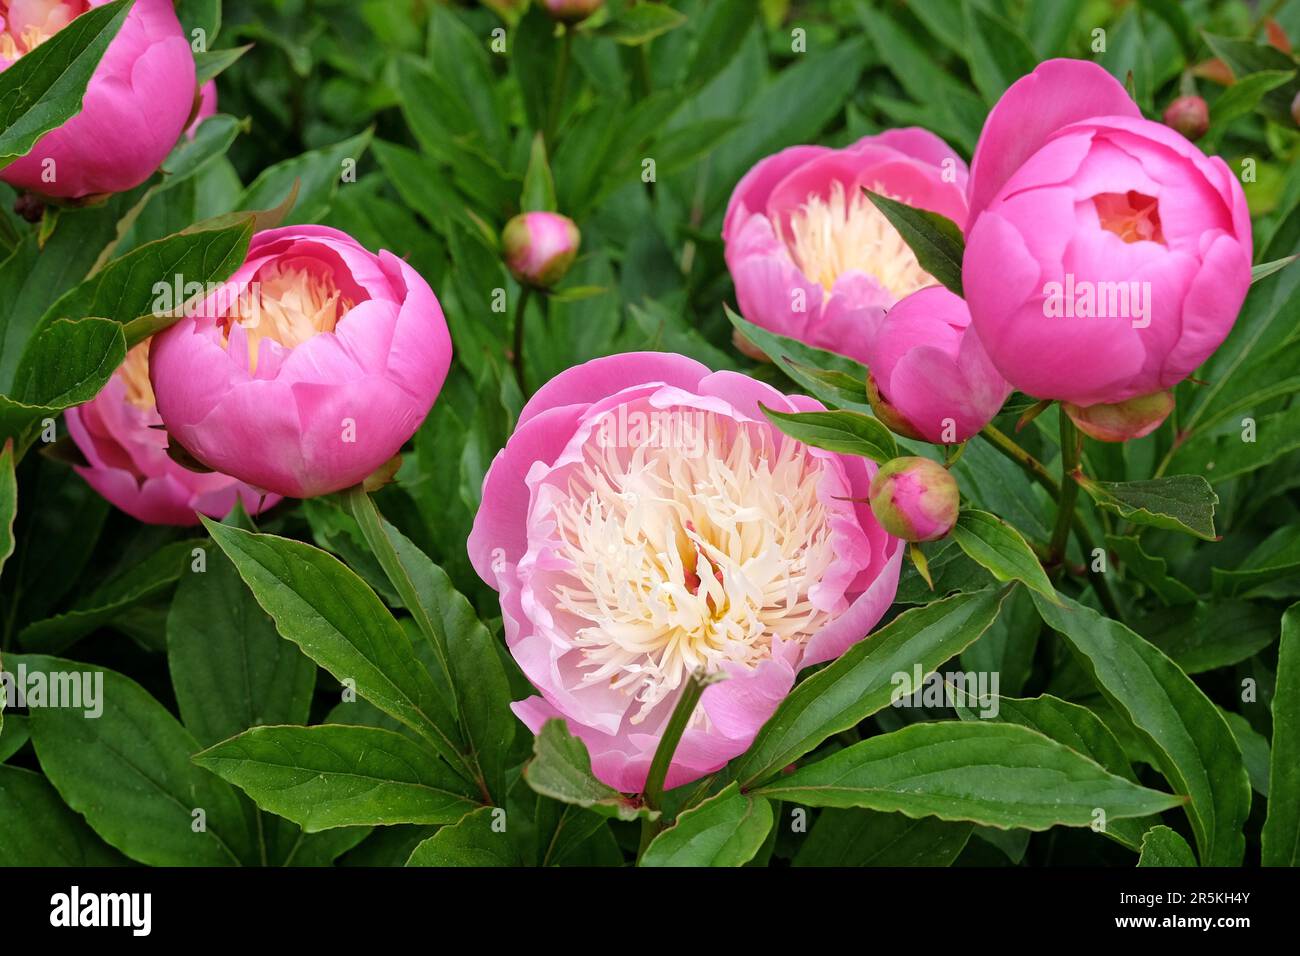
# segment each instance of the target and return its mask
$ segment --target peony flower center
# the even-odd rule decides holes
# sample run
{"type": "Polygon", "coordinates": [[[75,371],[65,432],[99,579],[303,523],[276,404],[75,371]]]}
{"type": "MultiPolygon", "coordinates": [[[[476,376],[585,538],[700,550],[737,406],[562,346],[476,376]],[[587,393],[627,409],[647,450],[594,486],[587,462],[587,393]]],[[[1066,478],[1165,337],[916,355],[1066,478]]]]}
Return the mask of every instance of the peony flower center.
{"type": "Polygon", "coordinates": [[[294,348],[321,332],[332,332],[354,304],[339,291],[331,272],[310,260],[289,260],[270,263],[258,273],[256,279],[234,304],[221,321],[228,340],[231,329],[237,322],[247,334],[250,371],[256,371],[258,348],[262,339],[270,339],[288,348],[294,348]]]}
{"type": "Polygon", "coordinates": [[[1105,193],[1092,197],[1102,228],[1117,235],[1126,243],[1149,241],[1165,244],[1159,215],[1158,200],[1153,197],[1131,190],[1126,193],[1105,193]]]}
{"type": "MultiPolygon", "coordinates": [[[[796,263],[805,276],[830,292],[837,278],[846,272],[857,271],[873,277],[898,300],[937,281],[918,264],[914,253],[887,219],[860,189],[849,199],[842,184],[834,182],[828,199],[814,195],[791,217],[787,242],[796,263]]],[[[877,184],[870,189],[879,194],[890,195],[877,184]]]]}
{"type": "Polygon", "coordinates": [[[88,9],[88,4],[83,0],[20,0],[16,3],[11,0],[0,0],[0,57],[12,63],[48,40],[74,19],[88,9]]]}
{"type": "Polygon", "coordinates": [[[119,368],[117,373],[125,384],[127,401],[141,410],[152,411],[157,407],[149,375],[149,348],[150,340],[147,339],[129,350],[123,363],[119,368]]]}
{"type": "Polygon", "coordinates": [[[683,441],[614,444],[593,439],[584,448],[583,460],[569,472],[567,495],[554,505],[555,553],[565,568],[551,588],[557,609],[578,619],[574,643],[582,652],[586,684],[603,682],[632,696],[641,705],[631,722],[638,723],[693,672],[714,673],[730,662],[751,669],[770,656],[774,639],[805,642],[827,622],[830,613],[815,606],[809,595],[835,557],[830,515],[817,496],[825,464],[799,443],[782,438],[777,446],[768,427],[709,412],[679,408],[654,412],[665,419],[658,435],[687,436],[683,441]]]}

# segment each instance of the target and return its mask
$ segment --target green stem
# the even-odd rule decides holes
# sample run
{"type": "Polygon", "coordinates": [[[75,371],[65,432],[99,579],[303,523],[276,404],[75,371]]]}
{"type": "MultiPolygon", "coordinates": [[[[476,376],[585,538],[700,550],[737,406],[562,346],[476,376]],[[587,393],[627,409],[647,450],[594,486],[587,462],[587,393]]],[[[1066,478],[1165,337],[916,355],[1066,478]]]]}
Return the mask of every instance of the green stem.
{"type": "MultiPolygon", "coordinates": [[[[689,678],[666,726],[651,763],[642,795],[643,803],[652,810],[661,810],[667,774],[679,743],[709,681],[692,674],[689,678]]],[[[642,854],[660,828],[658,822],[645,819],[642,826],[641,843],[638,857],[642,854]]]]}
{"type": "Polygon", "coordinates": [[[1060,417],[1061,481],[1057,504],[1057,518],[1049,548],[1049,559],[1053,562],[1063,562],[1069,535],[1075,516],[1075,508],[1079,487],[1072,477],[1079,465],[1081,452],[1081,437],[1075,425],[1068,415],[1062,413],[1060,417]]]}
{"type": "Polygon", "coordinates": [[[513,350],[511,359],[519,389],[526,400],[529,394],[526,388],[524,362],[525,328],[525,319],[527,306],[532,292],[531,288],[523,286],[517,303],[513,336],[513,350]]]}
{"type": "Polygon", "coordinates": [[[566,25],[561,25],[562,35],[560,49],[558,56],[555,80],[545,122],[544,137],[548,155],[553,157],[555,153],[555,140],[566,92],[568,77],[568,69],[572,45],[572,33],[566,25]]]}

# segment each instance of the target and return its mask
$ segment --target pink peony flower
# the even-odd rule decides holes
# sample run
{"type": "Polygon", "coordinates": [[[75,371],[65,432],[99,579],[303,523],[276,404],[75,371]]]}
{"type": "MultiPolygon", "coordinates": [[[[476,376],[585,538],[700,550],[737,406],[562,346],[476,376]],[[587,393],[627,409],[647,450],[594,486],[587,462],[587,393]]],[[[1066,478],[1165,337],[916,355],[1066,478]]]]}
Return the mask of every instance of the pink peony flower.
{"type": "Polygon", "coordinates": [[[561,280],[569,271],[577,254],[581,239],[579,230],[572,220],[556,212],[526,212],[512,218],[502,231],[502,246],[507,266],[515,278],[521,283],[538,288],[549,288],[561,280]]]}
{"type": "Polygon", "coordinates": [[[200,513],[215,518],[225,518],[239,498],[250,515],[271,507],[281,499],[277,496],[266,496],[233,478],[219,473],[196,473],[177,464],[167,453],[168,440],[157,412],[148,374],[149,340],[131,349],[122,367],[91,402],[64,412],[69,432],[88,463],[75,469],[104,498],[140,521],[153,524],[195,525],[200,513]]]}
{"type": "Polygon", "coordinates": [[[217,114],[218,98],[215,80],[210,80],[200,88],[198,109],[194,113],[194,118],[185,133],[188,138],[193,139],[202,123],[207,119],[217,114]]]}
{"type": "MultiPolygon", "coordinates": [[[[159,166],[179,139],[193,108],[195,92],[195,63],[171,0],[137,0],[92,76],[80,113],[40,139],[31,152],[0,171],[0,178],[14,187],[51,197],[74,198],[126,191],[144,182],[159,166]]],[[[50,38],[78,16],[110,0],[9,0],[0,3],[0,70],[7,69],[16,60],[50,38]]]]}
{"type": "Polygon", "coordinates": [[[986,425],[999,411],[1012,389],[992,365],[970,323],[970,315],[964,300],[941,286],[931,286],[909,295],[886,313],[869,321],[864,334],[862,354],[870,372],[868,390],[878,417],[899,434],[936,443],[950,444],[965,441],[986,425]]]}
{"type": "Polygon", "coordinates": [[[904,457],[891,460],[879,469],[871,484],[870,501],[872,512],[887,532],[907,541],[918,542],[938,540],[950,532],[958,519],[960,503],[959,489],[955,480],[943,465],[924,457],[904,457]]]}
{"type": "Polygon", "coordinates": [[[257,234],[243,266],[186,316],[155,338],[149,366],[159,412],[173,438],[206,465],[287,497],[312,497],[360,483],[392,458],[425,418],[446,379],[452,353],[450,337],[439,303],[425,280],[390,252],[370,253],[343,232],[320,226],[290,226],[257,234]]]}
{"type": "Polygon", "coordinates": [[[597,777],[625,792],[640,791],[666,722],[691,672],[724,673],[729,678],[707,688],[677,751],[666,781],[671,788],[710,773],[745,751],[805,666],[837,657],[871,630],[893,601],[902,553],[901,543],[883,532],[864,502],[876,467],[865,459],[822,451],[785,437],[764,419],[758,404],[786,411],[821,409],[814,400],[784,394],[736,372],[714,372],[676,353],[632,353],[599,359],[563,372],[535,394],[521,413],[518,428],[487,474],[468,550],[478,574],[500,592],[507,643],[514,658],[542,695],[514,704],[515,713],[536,733],[547,719],[560,717],[587,745],[597,777]]]}
{"type": "Polygon", "coordinates": [[[542,0],[542,4],[547,13],[554,19],[568,23],[578,23],[588,18],[600,9],[604,4],[606,0],[542,0]]]}
{"type": "Polygon", "coordinates": [[[864,329],[870,317],[936,280],[921,268],[910,248],[863,192],[864,188],[946,216],[961,226],[966,222],[966,165],[942,140],[922,129],[906,128],[869,136],[840,151],[818,146],[794,146],[761,161],[740,180],[730,199],[723,226],[726,260],[735,285],[739,309],[746,319],[768,330],[822,348],[863,360],[864,329]]]}
{"type": "Polygon", "coordinates": [[[970,212],[963,276],[973,324],[994,365],[1013,386],[1039,399],[1060,399],[1081,406],[1117,403],[1170,388],[1186,377],[1220,345],[1234,323],[1250,282],[1252,247],[1250,219],[1241,185],[1220,158],[1208,158],[1175,130],[1143,118],[1121,85],[1097,65],[1081,61],[1052,59],[1012,85],[991,112],[976,150],[969,183],[970,212]]]}

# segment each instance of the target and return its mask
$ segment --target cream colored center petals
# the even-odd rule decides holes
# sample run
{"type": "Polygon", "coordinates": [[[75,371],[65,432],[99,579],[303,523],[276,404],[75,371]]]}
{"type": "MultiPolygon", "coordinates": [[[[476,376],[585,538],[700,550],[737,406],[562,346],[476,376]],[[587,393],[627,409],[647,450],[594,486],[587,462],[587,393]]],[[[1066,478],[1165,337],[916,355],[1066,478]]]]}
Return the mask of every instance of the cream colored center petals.
{"type": "Polygon", "coordinates": [[[247,337],[250,371],[256,371],[258,348],[262,339],[268,338],[288,348],[296,347],[319,333],[332,332],[354,304],[342,295],[329,272],[285,263],[271,263],[262,269],[248,289],[233,305],[221,322],[228,336],[234,324],[241,325],[247,337]]]}
{"type": "Polygon", "coordinates": [[[641,705],[631,719],[637,724],[693,672],[715,673],[728,661],[752,669],[771,655],[773,638],[804,643],[826,623],[829,614],[813,606],[808,594],[834,559],[829,514],[816,495],[825,465],[800,444],[786,440],[777,448],[767,427],[696,410],[682,409],[656,413],[672,417],[661,434],[689,437],[672,448],[659,443],[620,448],[591,439],[581,465],[570,473],[566,497],[553,509],[558,556],[572,566],[551,589],[558,608],[584,621],[572,638],[584,657],[585,683],[605,683],[632,696],[641,705]]]}
{"type": "MultiPolygon", "coordinates": [[[[846,272],[857,271],[873,277],[897,300],[937,281],[919,265],[913,252],[896,230],[860,189],[849,200],[842,183],[832,183],[829,199],[813,195],[790,219],[790,235],[786,240],[796,263],[807,278],[818,283],[829,293],[836,280],[846,272]]],[[[889,196],[878,184],[871,187],[872,192],[889,196]]]]}
{"type": "Polygon", "coordinates": [[[150,340],[147,339],[129,350],[123,363],[117,372],[126,387],[125,397],[130,404],[145,411],[153,411],[156,406],[155,399],[149,375],[149,348],[150,340]]]}
{"type": "Polygon", "coordinates": [[[0,57],[12,62],[44,43],[86,9],[85,3],[80,0],[69,2],[65,0],[48,0],[43,4],[27,3],[27,16],[38,13],[43,15],[41,24],[31,23],[15,33],[8,24],[11,14],[11,3],[0,2],[0,14],[7,24],[0,32],[0,57]]]}

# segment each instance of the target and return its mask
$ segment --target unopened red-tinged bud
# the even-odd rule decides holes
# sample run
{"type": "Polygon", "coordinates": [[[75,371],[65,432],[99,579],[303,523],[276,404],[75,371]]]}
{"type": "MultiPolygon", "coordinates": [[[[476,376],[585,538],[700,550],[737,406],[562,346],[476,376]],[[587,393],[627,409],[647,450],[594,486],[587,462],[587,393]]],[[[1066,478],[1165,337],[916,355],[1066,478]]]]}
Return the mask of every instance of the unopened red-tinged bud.
{"type": "Polygon", "coordinates": [[[1063,410],[1083,433],[1097,440],[1111,442],[1121,442],[1144,437],[1160,426],[1173,410],[1175,401],[1172,391],[1161,391],[1113,404],[1104,404],[1082,407],[1068,403],[1062,403],[1063,410]]]}
{"type": "Polygon", "coordinates": [[[941,464],[923,457],[896,458],[881,466],[870,487],[870,503],[873,514],[887,532],[895,537],[912,542],[937,540],[947,535],[957,521],[960,502],[959,490],[955,480],[941,464]]]}
{"type": "Polygon", "coordinates": [[[604,6],[605,0],[542,0],[542,5],[552,18],[567,23],[578,23],[588,18],[604,6]]]}
{"type": "Polygon", "coordinates": [[[1164,123],[1179,132],[1188,139],[1194,141],[1203,136],[1209,128],[1209,111],[1205,100],[1199,96],[1180,96],[1170,104],[1163,116],[1164,123]]]}
{"type": "Polygon", "coordinates": [[[557,213],[545,212],[528,212],[515,217],[508,222],[502,234],[502,246],[507,267],[520,283],[540,289],[550,289],[567,274],[575,259],[580,243],[580,232],[571,219],[557,213]]]}

